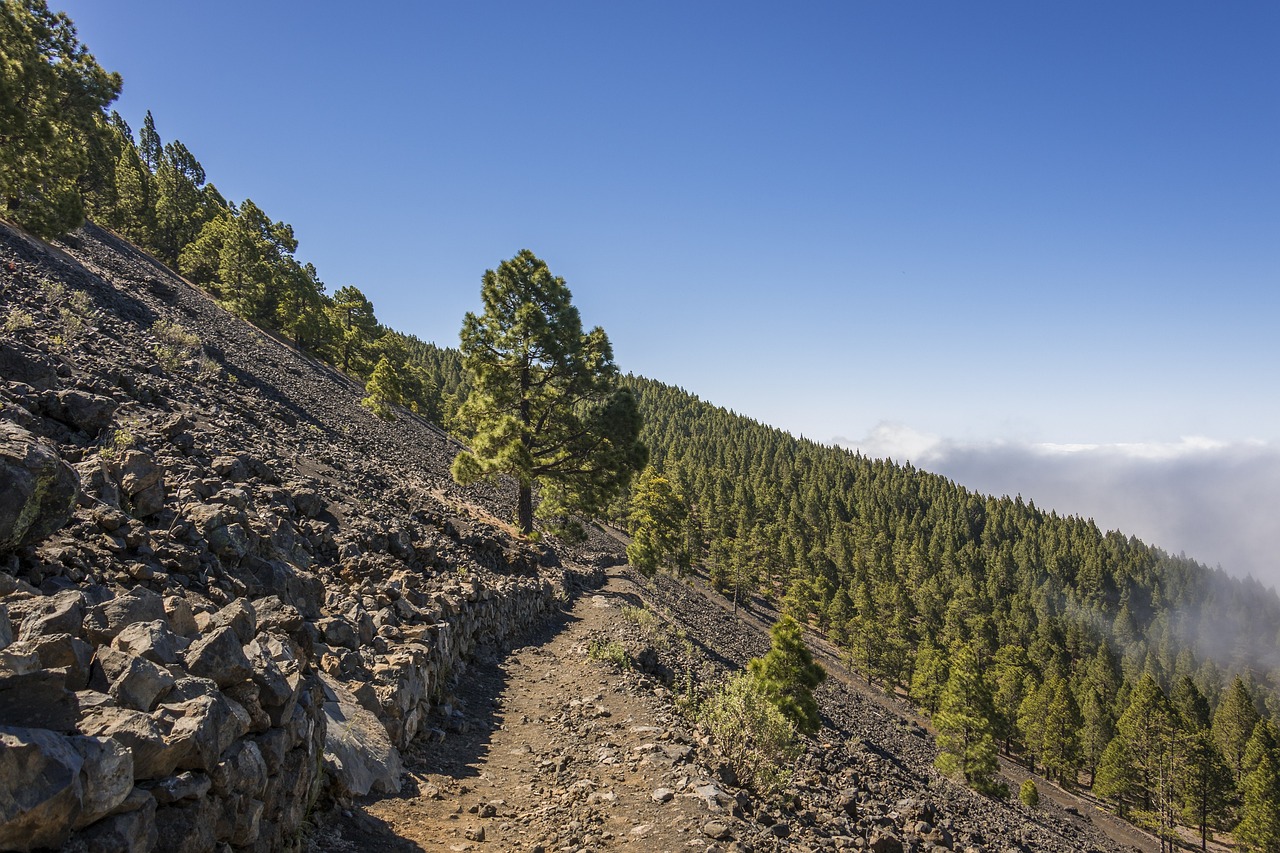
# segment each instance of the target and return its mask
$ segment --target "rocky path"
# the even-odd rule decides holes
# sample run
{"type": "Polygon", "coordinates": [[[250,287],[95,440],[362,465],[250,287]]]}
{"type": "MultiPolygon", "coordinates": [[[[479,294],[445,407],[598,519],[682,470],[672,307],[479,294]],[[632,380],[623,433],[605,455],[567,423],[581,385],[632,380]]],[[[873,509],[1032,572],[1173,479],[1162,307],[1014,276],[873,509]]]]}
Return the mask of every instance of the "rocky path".
{"type": "Polygon", "coordinates": [[[502,659],[483,662],[468,672],[458,690],[458,708],[445,726],[453,729],[406,758],[408,780],[400,796],[364,801],[319,829],[312,841],[312,852],[392,850],[632,850],[729,849],[735,821],[725,811],[727,797],[691,763],[691,734],[659,693],[641,691],[634,680],[620,679],[608,661],[589,653],[593,638],[605,634],[620,617],[620,607],[639,605],[636,590],[617,568],[598,592],[581,596],[563,616],[502,659]]]}

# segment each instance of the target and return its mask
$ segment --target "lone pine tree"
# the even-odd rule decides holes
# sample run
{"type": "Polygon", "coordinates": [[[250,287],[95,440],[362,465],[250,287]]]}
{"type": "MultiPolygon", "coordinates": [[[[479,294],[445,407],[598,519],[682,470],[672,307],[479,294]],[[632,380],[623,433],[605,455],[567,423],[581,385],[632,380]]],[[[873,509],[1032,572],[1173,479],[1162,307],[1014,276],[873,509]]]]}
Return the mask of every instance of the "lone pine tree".
{"type": "Polygon", "coordinates": [[[815,662],[804,642],[801,625],[789,616],[783,616],[770,630],[771,647],[764,657],[749,661],[748,668],[751,676],[762,693],[786,716],[794,722],[798,731],[805,734],[815,734],[820,726],[819,709],[811,691],[827,678],[825,669],[815,662]]]}
{"type": "Polygon", "coordinates": [[[484,274],[482,281],[483,314],[466,313],[461,333],[461,353],[472,388],[456,419],[472,432],[470,450],[460,452],[453,465],[453,475],[461,484],[505,474],[518,483],[517,523],[524,534],[533,532],[533,484],[542,485],[541,515],[549,517],[574,511],[589,516],[601,514],[608,501],[628,485],[633,474],[647,463],[647,448],[640,441],[641,415],[631,391],[618,385],[618,372],[607,335],[598,326],[585,334],[565,280],[551,274],[546,264],[527,249],[484,274]]]}

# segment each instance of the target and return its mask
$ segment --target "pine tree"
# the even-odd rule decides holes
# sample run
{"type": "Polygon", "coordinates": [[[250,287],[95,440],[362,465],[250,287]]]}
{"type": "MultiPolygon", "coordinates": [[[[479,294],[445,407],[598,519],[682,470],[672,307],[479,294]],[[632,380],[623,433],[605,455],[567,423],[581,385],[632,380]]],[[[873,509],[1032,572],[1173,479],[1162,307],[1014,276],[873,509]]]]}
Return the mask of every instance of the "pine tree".
{"type": "Polygon", "coordinates": [[[404,381],[399,368],[385,355],[380,358],[366,386],[366,397],[361,401],[363,406],[379,417],[388,420],[395,420],[393,406],[401,406],[405,405],[404,381]]]}
{"type": "Polygon", "coordinates": [[[689,554],[685,546],[685,538],[688,510],[683,498],[669,479],[658,474],[652,466],[647,466],[637,478],[633,488],[629,507],[628,528],[632,539],[626,550],[629,563],[649,575],[660,567],[669,565],[681,572],[689,568],[689,554]]]}
{"type": "Polygon", "coordinates": [[[916,703],[931,715],[936,713],[949,678],[947,653],[938,647],[926,636],[917,647],[913,672],[911,681],[910,696],[916,703]]]}
{"type": "Polygon", "coordinates": [[[935,764],[943,773],[960,777],[977,790],[990,794],[1004,793],[996,778],[998,770],[998,752],[991,734],[991,701],[990,690],[977,670],[976,656],[968,645],[953,649],[949,677],[933,722],[938,731],[937,742],[939,754],[935,764]]]}
{"type": "Polygon", "coordinates": [[[1229,793],[1233,786],[1231,774],[1208,728],[1201,726],[1183,738],[1181,747],[1183,771],[1178,781],[1178,796],[1182,814],[1187,823],[1200,828],[1202,850],[1207,849],[1208,828],[1225,816],[1229,793]]]}
{"type": "Polygon", "coordinates": [[[818,707],[811,691],[827,678],[825,670],[814,661],[803,639],[802,628],[794,619],[783,615],[770,631],[771,647],[764,657],[750,660],[747,669],[757,686],[802,733],[811,735],[817,732],[821,723],[818,707]]]}
{"type": "Polygon", "coordinates": [[[484,314],[466,313],[461,334],[461,352],[473,388],[457,417],[472,427],[471,448],[459,454],[453,465],[454,478],[463,483],[500,475],[514,476],[517,486],[517,523],[524,534],[533,533],[533,485],[542,483],[542,516],[567,518],[571,511],[591,516],[601,514],[611,499],[629,484],[632,474],[643,467],[649,454],[638,438],[642,419],[631,391],[618,385],[618,372],[606,333],[599,326],[585,334],[565,280],[551,274],[546,264],[526,249],[483,275],[484,314]]]}
{"type": "Polygon", "coordinates": [[[1238,840],[1250,853],[1275,853],[1280,850],[1280,740],[1275,725],[1268,720],[1262,720],[1257,723],[1246,748],[1246,756],[1242,762],[1246,771],[1241,783],[1242,797],[1241,818],[1235,833],[1238,840]]]}
{"type": "Polygon", "coordinates": [[[0,9],[0,213],[40,235],[54,238],[82,225],[85,205],[80,183],[91,167],[90,153],[99,147],[97,137],[110,133],[104,110],[118,95],[122,85],[120,75],[104,71],[77,38],[75,27],[65,14],[50,12],[44,0],[5,0],[0,9]]]}
{"type": "Polygon", "coordinates": [[[1259,719],[1252,695],[1241,677],[1237,676],[1220,702],[1214,715],[1212,729],[1214,737],[1237,783],[1242,780],[1245,751],[1259,719]]]}

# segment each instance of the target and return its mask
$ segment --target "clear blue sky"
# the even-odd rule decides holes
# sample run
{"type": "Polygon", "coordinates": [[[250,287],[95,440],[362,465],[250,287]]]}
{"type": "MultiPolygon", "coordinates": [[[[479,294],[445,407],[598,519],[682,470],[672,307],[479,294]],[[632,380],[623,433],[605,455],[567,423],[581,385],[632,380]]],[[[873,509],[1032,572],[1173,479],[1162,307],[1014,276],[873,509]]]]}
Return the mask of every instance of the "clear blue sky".
{"type": "MultiPolygon", "coordinates": [[[[1130,2],[527,3],[135,2],[62,2],[100,62],[126,79],[119,110],[136,129],[150,108],[163,138],[186,142],[227,197],[252,200],[296,228],[301,250],[331,288],[359,285],[392,327],[453,345],[464,311],[477,308],[481,272],[527,246],[567,279],[586,323],[607,329],[620,365],[797,433],[945,463],[942,447],[1038,447],[1054,444],[1176,448],[1186,435],[1274,455],[1280,436],[1280,3],[1130,2]],[[924,435],[923,444],[876,440],[924,435]]],[[[999,480],[974,484],[995,491],[1035,491],[999,480]]]]}

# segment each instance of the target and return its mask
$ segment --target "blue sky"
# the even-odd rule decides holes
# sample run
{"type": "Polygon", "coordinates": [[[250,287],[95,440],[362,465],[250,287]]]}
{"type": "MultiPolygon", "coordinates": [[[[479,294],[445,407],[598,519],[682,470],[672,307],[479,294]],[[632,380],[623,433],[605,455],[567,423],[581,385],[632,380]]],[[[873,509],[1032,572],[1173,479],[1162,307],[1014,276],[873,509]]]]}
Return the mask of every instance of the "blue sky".
{"type": "Polygon", "coordinates": [[[163,138],[185,141],[229,199],[249,198],[296,228],[302,257],[315,263],[330,289],[353,283],[368,293],[385,322],[434,342],[455,344],[463,312],[477,308],[481,272],[527,246],[568,281],[586,322],[608,330],[620,365],[796,433],[914,460],[984,491],[1019,493],[1226,568],[1280,580],[1272,554],[1280,532],[1280,394],[1276,394],[1280,306],[1280,5],[1259,2],[993,3],[395,3],[366,8],[328,2],[112,3],[62,2],[100,62],[126,79],[119,109],[136,129],[151,108],[163,138]],[[1248,496],[1229,510],[1208,495],[1248,496]]]}

